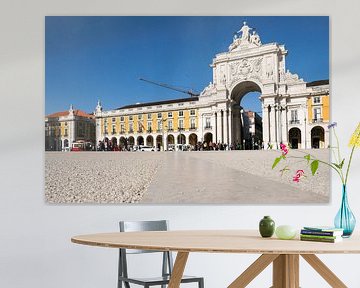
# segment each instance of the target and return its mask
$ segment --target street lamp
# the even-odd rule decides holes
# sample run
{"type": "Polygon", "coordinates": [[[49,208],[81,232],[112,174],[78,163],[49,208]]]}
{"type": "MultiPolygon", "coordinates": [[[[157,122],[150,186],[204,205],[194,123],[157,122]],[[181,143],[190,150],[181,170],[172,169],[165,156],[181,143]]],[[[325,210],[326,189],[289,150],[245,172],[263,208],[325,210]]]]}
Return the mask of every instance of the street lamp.
{"type": "Polygon", "coordinates": [[[244,119],[243,115],[244,111],[242,108],[240,111],[241,128],[241,132],[242,146],[242,150],[245,150],[245,137],[244,133],[245,135],[244,123],[244,119]]]}

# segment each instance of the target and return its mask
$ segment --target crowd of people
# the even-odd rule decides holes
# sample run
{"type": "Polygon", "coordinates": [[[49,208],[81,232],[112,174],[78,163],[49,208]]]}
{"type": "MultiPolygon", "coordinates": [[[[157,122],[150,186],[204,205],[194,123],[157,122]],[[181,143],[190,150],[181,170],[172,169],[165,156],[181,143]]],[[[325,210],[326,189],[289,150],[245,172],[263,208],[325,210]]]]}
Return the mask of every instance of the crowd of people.
{"type": "MultiPolygon", "coordinates": [[[[184,144],[180,144],[176,146],[173,144],[169,144],[167,150],[171,151],[175,150],[190,151],[213,151],[236,150],[257,150],[265,148],[257,143],[254,143],[254,145],[246,145],[245,142],[242,146],[239,142],[234,144],[229,145],[220,142],[216,143],[211,141],[209,142],[204,141],[202,142],[198,142],[194,145],[184,144]]],[[[96,151],[136,151],[142,145],[137,145],[125,143],[118,144],[107,139],[102,140],[104,141],[99,141],[96,148],[96,151]]],[[[159,142],[155,150],[159,151],[163,150],[161,145],[159,142]]]]}

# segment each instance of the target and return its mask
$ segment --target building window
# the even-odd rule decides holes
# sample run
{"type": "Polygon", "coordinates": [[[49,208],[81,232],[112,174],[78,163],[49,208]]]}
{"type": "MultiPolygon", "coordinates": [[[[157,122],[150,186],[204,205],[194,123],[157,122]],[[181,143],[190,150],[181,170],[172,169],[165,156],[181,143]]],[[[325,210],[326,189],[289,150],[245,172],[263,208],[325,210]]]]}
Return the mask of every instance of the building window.
{"type": "Polygon", "coordinates": [[[321,113],[321,108],[314,108],[314,116],[313,121],[314,123],[318,122],[322,122],[321,113]]]}
{"type": "Polygon", "coordinates": [[[168,130],[171,131],[173,130],[173,121],[172,120],[168,120],[168,130]]]}
{"type": "Polygon", "coordinates": [[[112,122],[115,122],[117,120],[114,118],[112,118],[112,122]]]}
{"type": "Polygon", "coordinates": [[[120,119],[120,121],[124,121],[124,116],[121,116],[120,119]]]}
{"type": "Polygon", "coordinates": [[[64,132],[64,136],[68,136],[68,129],[65,129],[64,132]]]}
{"type": "Polygon", "coordinates": [[[168,118],[172,118],[173,116],[172,112],[168,112],[168,118]]]}
{"type": "Polygon", "coordinates": [[[190,129],[196,129],[196,127],[195,118],[191,118],[190,121],[190,129]]]}
{"type": "Polygon", "coordinates": [[[321,103],[321,98],[318,96],[317,96],[313,98],[313,102],[314,104],[318,104],[321,103]]]}
{"type": "Polygon", "coordinates": [[[179,131],[181,129],[184,129],[184,120],[183,119],[179,119],[179,124],[178,122],[179,126],[178,124],[179,127],[179,131]]]}
{"type": "Polygon", "coordinates": [[[116,134],[116,130],[115,125],[112,125],[112,133],[113,135],[116,134]]]}
{"type": "Polygon", "coordinates": [[[291,117],[290,124],[299,124],[300,122],[298,119],[298,111],[296,110],[291,110],[291,117]]]}
{"type": "Polygon", "coordinates": [[[142,114],[139,114],[138,117],[139,120],[143,119],[142,118],[142,114]]]}
{"type": "Polygon", "coordinates": [[[180,110],[182,111],[179,111],[179,117],[183,117],[184,115],[184,111],[180,110]]]}
{"type": "Polygon", "coordinates": [[[65,122],[65,126],[69,125],[68,124],[68,122],[65,122]]]}
{"type": "Polygon", "coordinates": [[[195,110],[191,109],[193,110],[190,110],[190,114],[191,116],[195,116],[195,110]]]}
{"type": "Polygon", "coordinates": [[[125,128],[124,124],[121,124],[120,129],[121,133],[124,134],[125,132],[125,128]]]}
{"type": "Polygon", "coordinates": [[[162,113],[160,111],[157,115],[157,118],[160,119],[162,118],[162,113]]]}
{"type": "Polygon", "coordinates": [[[129,118],[130,121],[134,120],[133,119],[133,115],[130,115],[129,118]]]}
{"type": "Polygon", "coordinates": [[[152,114],[150,113],[147,114],[147,119],[151,119],[152,118],[152,114]]]}
{"type": "Polygon", "coordinates": [[[150,134],[152,130],[151,126],[152,128],[152,123],[153,122],[149,121],[147,123],[147,132],[150,132],[150,134]]]}
{"type": "Polygon", "coordinates": [[[129,133],[133,133],[133,123],[129,123],[129,133]]]}
{"type": "Polygon", "coordinates": [[[162,128],[162,122],[163,121],[159,120],[157,122],[157,131],[160,132],[162,128]]]}
{"type": "Polygon", "coordinates": [[[211,127],[211,118],[210,117],[206,117],[205,120],[205,129],[210,129],[211,127]]]}
{"type": "Polygon", "coordinates": [[[139,122],[138,125],[138,132],[141,133],[143,129],[143,126],[141,122],[139,122]]]}

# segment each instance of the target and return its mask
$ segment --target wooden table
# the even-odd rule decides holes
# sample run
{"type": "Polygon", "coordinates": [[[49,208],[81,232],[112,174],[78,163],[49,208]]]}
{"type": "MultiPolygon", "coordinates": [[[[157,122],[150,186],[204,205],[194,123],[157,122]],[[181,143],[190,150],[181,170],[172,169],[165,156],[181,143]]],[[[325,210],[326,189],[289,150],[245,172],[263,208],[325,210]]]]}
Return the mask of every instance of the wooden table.
{"type": "Polygon", "coordinates": [[[231,253],[263,254],[253,263],[236,279],[227,288],[238,288],[245,287],[270,264],[273,263],[273,288],[299,288],[299,256],[303,257],[332,287],[340,288],[347,287],[315,254],[331,254],[360,253],[360,236],[356,235],[339,243],[326,243],[301,241],[297,239],[291,240],[281,240],[274,238],[261,238],[256,230],[218,230],[214,231],[177,231],[155,232],[130,232],[106,233],[76,236],[71,239],[73,243],[103,247],[169,251],[178,251],[168,288],[178,288],[184,271],[189,252],[231,253]]]}

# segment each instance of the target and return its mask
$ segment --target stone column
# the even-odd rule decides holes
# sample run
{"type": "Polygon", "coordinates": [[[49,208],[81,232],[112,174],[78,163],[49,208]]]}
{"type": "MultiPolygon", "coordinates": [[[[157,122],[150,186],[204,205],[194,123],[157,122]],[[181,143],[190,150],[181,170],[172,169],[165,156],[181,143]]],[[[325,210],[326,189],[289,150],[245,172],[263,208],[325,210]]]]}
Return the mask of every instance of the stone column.
{"type": "Polygon", "coordinates": [[[221,139],[220,138],[221,143],[224,143],[224,112],[225,111],[221,110],[221,118],[220,116],[221,120],[220,118],[221,126],[220,124],[221,139]]]}
{"type": "Polygon", "coordinates": [[[264,149],[268,148],[267,147],[267,145],[270,141],[270,135],[269,133],[270,129],[269,124],[270,126],[269,119],[269,112],[268,105],[264,105],[263,103],[262,108],[262,123],[263,137],[263,141],[264,149]]]}
{"type": "Polygon", "coordinates": [[[270,106],[271,108],[270,112],[269,110],[270,118],[270,141],[273,146],[273,148],[276,148],[277,136],[276,138],[277,128],[276,114],[275,105],[273,104],[270,106]]]}
{"type": "Polygon", "coordinates": [[[232,108],[229,108],[228,119],[228,127],[229,125],[228,132],[229,130],[228,135],[228,145],[234,144],[233,143],[233,123],[232,119],[233,117],[233,113],[232,108]]]}
{"type": "Polygon", "coordinates": [[[228,108],[225,112],[225,140],[227,145],[229,145],[229,112],[228,108]]]}
{"type": "Polygon", "coordinates": [[[281,122],[282,124],[282,137],[281,141],[285,144],[288,145],[288,116],[287,118],[288,110],[286,105],[281,107],[283,108],[282,112],[281,122]]]}
{"type": "Polygon", "coordinates": [[[217,112],[214,113],[215,121],[215,128],[214,126],[215,133],[215,137],[214,142],[217,143],[218,141],[218,121],[217,112]]]}

